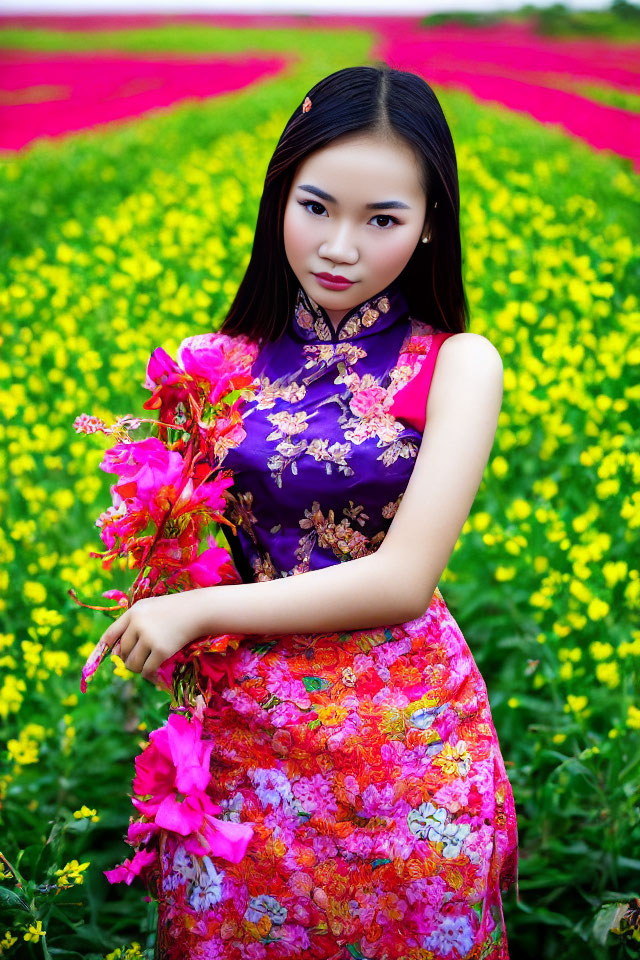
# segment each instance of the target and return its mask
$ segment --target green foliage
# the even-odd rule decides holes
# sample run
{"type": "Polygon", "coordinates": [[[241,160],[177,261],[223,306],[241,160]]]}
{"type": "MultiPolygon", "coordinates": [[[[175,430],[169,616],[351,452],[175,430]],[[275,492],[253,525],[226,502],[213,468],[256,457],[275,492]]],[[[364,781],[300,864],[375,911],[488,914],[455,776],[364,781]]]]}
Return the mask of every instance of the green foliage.
{"type": "Polygon", "coordinates": [[[439,12],[424,17],[421,22],[424,26],[431,27],[460,23],[470,26],[485,27],[512,22],[531,22],[536,32],[544,36],[554,36],[566,38],[583,37],[631,42],[640,38],[640,6],[621,0],[612,0],[610,8],[579,10],[561,3],[555,3],[542,7],[532,4],[525,4],[516,9],[507,11],[500,10],[439,12]]]}

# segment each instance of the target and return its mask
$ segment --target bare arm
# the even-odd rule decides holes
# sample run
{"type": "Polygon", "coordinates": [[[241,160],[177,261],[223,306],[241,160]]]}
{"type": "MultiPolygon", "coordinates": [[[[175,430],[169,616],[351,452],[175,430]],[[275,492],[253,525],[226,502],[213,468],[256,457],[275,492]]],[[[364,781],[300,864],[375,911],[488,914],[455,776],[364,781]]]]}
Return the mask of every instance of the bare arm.
{"type": "Polygon", "coordinates": [[[414,616],[415,600],[401,580],[400,571],[391,571],[379,549],[375,553],[320,569],[273,580],[246,584],[215,586],[189,592],[189,616],[196,626],[192,632],[199,636],[211,633],[236,633],[257,634],[310,632],[315,633],[365,629],[388,624],[404,622],[414,616]]]}
{"type": "Polygon", "coordinates": [[[401,564],[419,610],[427,605],[452,553],[475,500],[493,445],[503,396],[503,366],[499,352],[487,338],[470,332],[450,337],[440,347],[428,399],[426,421],[422,444],[407,489],[381,547],[390,565],[401,564]]]}
{"type": "Polygon", "coordinates": [[[183,595],[194,636],[217,633],[260,634],[354,630],[404,622],[420,616],[426,610],[472,506],[491,451],[502,400],[503,372],[501,357],[488,339],[468,332],[448,339],[440,348],[430,390],[424,436],[409,483],[385,539],[374,554],[307,573],[255,583],[208,587],[183,595]]]}

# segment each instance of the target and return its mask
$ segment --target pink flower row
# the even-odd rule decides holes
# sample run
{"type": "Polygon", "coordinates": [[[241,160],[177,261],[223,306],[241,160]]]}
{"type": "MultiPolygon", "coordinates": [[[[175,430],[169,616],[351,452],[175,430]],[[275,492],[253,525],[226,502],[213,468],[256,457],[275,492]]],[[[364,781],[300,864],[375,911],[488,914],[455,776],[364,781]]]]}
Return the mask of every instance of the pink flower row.
{"type": "MultiPolygon", "coordinates": [[[[467,90],[473,97],[528,114],[544,124],[554,124],[598,149],[609,150],[629,158],[640,169],[640,116],[632,111],[609,106],[562,88],[562,78],[595,82],[622,90],[637,91],[640,87],[640,45],[610,45],[604,41],[554,39],[537,36],[529,24],[507,24],[482,28],[459,25],[425,29],[417,17],[308,17],[303,20],[292,16],[188,15],[176,19],[241,28],[277,29],[289,26],[309,30],[356,27],[372,30],[379,38],[370,56],[421,74],[431,84],[467,90]]],[[[241,58],[129,57],[98,54],[32,54],[5,50],[0,105],[0,149],[18,149],[41,135],[53,136],[136,115],[192,97],[209,97],[254,84],[286,68],[288,57],[253,56],[241,58]]],[[[66,29],[111,29],[168,24],[168,17],[113,17],[0,18],[0,22],[66,29]]]]}

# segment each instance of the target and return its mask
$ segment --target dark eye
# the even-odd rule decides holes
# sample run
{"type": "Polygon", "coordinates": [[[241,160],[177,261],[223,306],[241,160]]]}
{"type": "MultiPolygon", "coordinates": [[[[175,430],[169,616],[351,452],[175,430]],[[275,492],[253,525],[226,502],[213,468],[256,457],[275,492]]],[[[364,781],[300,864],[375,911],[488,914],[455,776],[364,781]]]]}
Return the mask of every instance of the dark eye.
{"type": "Polygon", "coordinates": [[[385,220],[389,221],[393,223],[399,223],[399,221],[394,217],[390,215],[384,215],[380,214],[382,215],[377,215],[371,219],[377,219],[381,218],[385,220]]]}
{"type": "MultiPolygon", "coordinates": [[[[304,200],[302,201],[298,201],[302,206],[306,208],[311,212],[311,207],[319,207],[323,212],[325,208],[319,201],[308,200],[304,200]]],[[[388,221],[391,223],[399,223],[399,220],[391,215],[379,214],[371,218],[372,220],[381,219],[388,221]]],[[[388,229],[389,224],[380,226],[378,223],[378,229],[388,229]]]]}
{"type": "Polygon", "coordinates": [[[298,201],[302,206],[310,210],[311,206],[319,207],[323,210],[325,209],[322,204],[317,201],[310,200],[298,201]]]}

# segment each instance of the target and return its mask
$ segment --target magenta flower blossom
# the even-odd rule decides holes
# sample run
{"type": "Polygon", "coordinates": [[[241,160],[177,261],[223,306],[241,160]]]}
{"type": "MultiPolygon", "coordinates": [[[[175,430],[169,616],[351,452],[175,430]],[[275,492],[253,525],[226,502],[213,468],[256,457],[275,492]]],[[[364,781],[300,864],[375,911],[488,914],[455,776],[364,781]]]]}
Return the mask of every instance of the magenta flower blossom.
{"type": "Polygon", "coordinates": [[[223,810],[205,791],[211,780],[209,765],[213,743],[202,741],[202,723],[195,715],[191,721],[184,715],[172,713],[164,726],[150,733],[148,744],[135,761],[136,775],[133,782],[134,795],[132,802],[142,815],[155,823],[157,827],[167,830],[189,839],[189,850],[203,854],[216,855],[235,862],[242,859],[254,830],[250,825],[218,820],[214,815],[223,810]]]}
{"type": "Polygon", "coordinates": [[[216,545],[215,538],[209,536],[208,541],[209,545],[188,568],[188,572],[195,584],[200,587],[207,587],[221,582],[220,568],[229,560],[228,551],[216,545]]]}
{"type": "Polygon", "coordinates": [[[115,491],[124,499],[135,497],[144,505],[151,507],[160,490],[175,487],[180,488],[183,471],[183,459],[180,453],[168,451],[159,439],[152,437],[131,443],[119,443],[106,452],[103,460],[99,465],[105,472],[115,473],[122,478],[115,486],[115,491]]]}
{"type": "Polygon", "coordinates": [[[132,859],[125,859],[124,863],[111,870],[103,871],[105,875],[111,884],[123,882],[130,886],[132,881],[157,860],[158,854],[156,850],[151,851],[147,850],[138,850],[132,859]]]}
{"type": "MultiPolygon", "coordinates": [[[[119,478],[111,488],[112,505],[95,520],[107,552],[93,553],[107,570],[116,558],[124,558],[140,572],[128,592],[114,588],[103,593],[115,606],[80,605],[114,614],[131,607],[138,599],[218,584],[242,582],[228,551],[220,547],[211,531],[216,523],[230,524],[223,514],[226,503],[225,491],[233,482],[231,471],[219,469],[226,451],[241,442],[245,435],[239,406],[258,386],[250,371],[258,347],[246,338],[208,334],[185,339],[178,352],[178,363],[159,347],[148,362],[145,385],[153,394],[143,406],[159,411],[158,421],[126,415],[111,426],[85,413],[73,423],[78,432],[110,434],[115,443],[105,453],[99,467],[119,478]],[[128,431],[137,429],[143,421],[154,423],[160,435],[133,441],[128,431]]],[[[126,840],[137,851],[134,857],[105,874],[111,882],[131,883],[135,876],[156,868],[162,831],[180,837],[184,849],[197,856],[217,856],[237,864],[244,856],[253,832],[252,825],[217,818],[224,811],[212,790],[210,763],[213,743],[202,740],[204,699],[212,682],[231,667],[222,654],[237,648],[244,635],[228,634],[195,639],[162,664],[157,673],[159,683],[187,713],[171,713],[165,725],[150,733],[147,745],[135,761],[132,802],[139,816],[130,822],[126,840]]],[[[100,640],[82,668],[81,692],[109,652],[119,652],[119,643],[100,640]]],[[[303,687],[297,699],[308,697],[303,687]]]]}
{"type": "Polygon", "coordinates": [[[177,358],[184,368],[185,372],[196,381],[203,381],[209,384],[207,402],[214,406],[229,392],[237,390],[251,382],[252,378],[246,368],[246,349],[239,350],[228,336],[217,334],[199,334],[183,340],[178,349],[177,358]]]}

